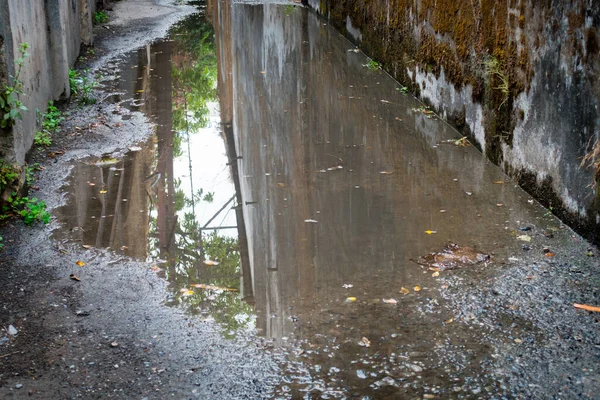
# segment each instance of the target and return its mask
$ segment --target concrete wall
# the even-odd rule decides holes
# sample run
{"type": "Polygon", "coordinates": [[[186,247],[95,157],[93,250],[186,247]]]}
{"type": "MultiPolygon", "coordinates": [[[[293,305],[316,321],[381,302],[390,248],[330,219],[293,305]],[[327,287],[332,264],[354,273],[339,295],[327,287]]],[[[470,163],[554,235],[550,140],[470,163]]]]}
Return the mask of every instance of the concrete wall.
{"type": "Polygon", "coordinates": [[[474,142],[491,160],[500,165],[541,202],[592,239],[600,240],[600,211],[596,187],[592,188],[595,170],[580,167],[581,160],[600,137],[600,2],[590,0],[308,0],[309,4],[360,45],[366,53],[382,63],[384,68],[421,98],[435,107],[440,114],[474,142]]]}
{"type": "Polygon", "coordinates": [[[30,56],[25,60],[20,80],[24,82],[23,94],[20,99],[29,111],[23,113],[23,119],[19,121],[10,129],[0,130],[0,158],[23,166],[26,154],[32,146],[34,135],[38,129],[36,119],[36,109],[45,111],[49,100],[67,98],[70,93],[68,75],[69,67],[73,65],[78,56],[81,44],[92,44],[92,16],[95,10],[95,0],[0,0],[0,79],[11,82],[10,76],[15,74],[14,59],[20,57],[19,49],[21,44],[28,43],[30,56]]]}

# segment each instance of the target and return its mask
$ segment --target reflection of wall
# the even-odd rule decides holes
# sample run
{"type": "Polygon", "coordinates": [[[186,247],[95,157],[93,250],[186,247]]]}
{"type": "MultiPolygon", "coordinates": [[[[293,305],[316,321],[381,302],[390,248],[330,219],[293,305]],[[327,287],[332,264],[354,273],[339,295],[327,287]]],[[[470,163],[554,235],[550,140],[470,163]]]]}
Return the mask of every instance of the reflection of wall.
{"type": "Polygon", "coordinates": [[[341,286],[347,282],[361,287],[361,295],[376,299],[390,296],[390,288],[401,282],[413,282],[422,272],[408,260],[442,247],[449,240],[489,248],[498,246],[498,238],[504,234],[504,221],[531,218],[525,211],[508,212],[508,205],[520,202],[515,191],[491,183],[503,177],[497,169],[487,164],[476,150],[437,143],[454,135],[448,126],[415,110],[420,104],[398,92],[387,76],[364,68],[365,57],[348,50],[349,44],[313,15],[299,10],[285,17],[283,8],[270,5],[235,5],[221,10],[220,20],[227,20],[226,12],[231,12],[231,30],[219,33],[225,42],[230,34],[232,46],[221,45],[220,76],[231,76],[232,87],[219,93],[233,108],[232,114],[237,153],[241,156],[239,168],[259,327],[269,337],[287,336],[293,328],[292,315],[298,315],[305,325],[327,323],[318,316],[323,312],[343,314],[343,301],[348,294],[341,286]],[[438,230],[438,235],[424,235],[427,229],[438,230]],[[305,223],[305,219],[314,219],[319,223],[305,223]],[[486,224],[481,223],[481,214],[486,216],[486,224]],[[498,208],[499,201],[507,208],[498,208]]]}
{"type": "Polygon", "coordinates": [[[75,167],[73,174],[73,200],[64,212],[70,226],[83,228],[76,234],[82,239],[84,244],[121,250],[128,255],[142,259],[147,256],[148,248],[150,194],[156,193],[153,205],[158,211],[157,225],[160,250],[164,251],[174,246],[173,233],[175,215],[172,197],[174,193],[172,131],[170,42],[161,42],[127,55],[121,68],[123,73],[118,87],[129,97],[140,96],[142,101],[140,109],[152,118],[157,124],[157,139],[151,138],[141,145],[142,151],[131,152],[115,165],[98,166],[81,164],[75,167]],[[158,183],[148,177],[156,173],[160,173],[158,183]],[[75,213],[68,212],[74,207],[75,213]]]}
{"type": "Polygon", "coordinates": [[[116,250],[122,249],[124,253],[137,258],[145,258],[147,253],[148,225],[148,197],[146,193],[144,181],[150,170],[153,158],[153,146],[149,140],[141,151],[132,153],[122,161],[116,164],[101,166],[82,164],[75,167],[72,174],[72,198],[68,207],[63,210],[68,228],[76,228],[75,236],[81,239],[83,244],[103,248],[107,247],[116,250]]]}

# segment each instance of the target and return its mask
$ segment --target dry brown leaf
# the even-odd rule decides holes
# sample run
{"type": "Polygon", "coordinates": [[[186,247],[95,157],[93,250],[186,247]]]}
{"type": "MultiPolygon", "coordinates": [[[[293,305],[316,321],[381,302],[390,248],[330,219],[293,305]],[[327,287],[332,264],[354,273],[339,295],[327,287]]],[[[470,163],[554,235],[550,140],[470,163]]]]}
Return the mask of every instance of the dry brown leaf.
{"type": "Polygon", "coordinates": [[[371,345],[371,344],[370,340],[365,337],[362,337],[359,343],[359,345],[366,347],[370,347],[371,345]]]}
{"type": "Polygon", "coordinates": [[[214,266],[219,265],[219,262],[211,260],[204,260],[203,263],[208,266],[214,266]]]}
{"type": "Polygon", "coordinates": [[[397,300],[396,300],[392,298],[388,299],[382,299],[383,302],[387,304],[394,304],[394,305],[398,303],[397,300]]]}
{"type": "Polygon", "coordinates": [[[87,249],[91,249],[94,247],[90,245],[82,245],[83,248],[87,249]]]}
{"type": "Polygon", "coordinates": [[[401,287],[400,292],[401,293],[405,295],[409,294],[410,292],[410,290],[404,287],[401,287]]]}
{"type": "Polygon", "coordinates": [[[70,279],[77,281],[80,281],[80,278],[74,274],[70,274],[70,279]]]}

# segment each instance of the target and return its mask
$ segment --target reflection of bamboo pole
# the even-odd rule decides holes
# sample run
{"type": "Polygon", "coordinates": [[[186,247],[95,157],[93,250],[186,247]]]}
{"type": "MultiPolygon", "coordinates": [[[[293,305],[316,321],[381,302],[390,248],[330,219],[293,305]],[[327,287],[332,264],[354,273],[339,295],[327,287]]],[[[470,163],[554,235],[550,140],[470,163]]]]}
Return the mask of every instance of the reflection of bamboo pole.
{"type": "Polygon", "coordinates": [[[207,228],[210,223],[226,208],[229,204],[235,200],[236,196],[235,194],[212,216],[209,220],[200,230],[201,231],[206,228],[207,228]]]}
{"type": "Polygon", "coordinates": [[[115,202],[113,220],[111,232],[109,242],[109,246],[113,248],[115,238],[114,238],[116,230],[120,225],[122,219],[121,212],[121,205],[122,201],[121,201],[123,185],[124,181],[125,169],[125,164],[123,163],[122,171],[119,175],[119,182],[117,194],[115,202]]]}
{"type": "MultiPolygon", "coordinates": [[[[100,202],[102,206],[101,209],[100,219],[96,236],[96,240],[95,247],[100,248],[102,247],[102,239],[104,231],[105,220],[106,212],[106,196],[100,195],[100,202]]],[[[100,173],[100,183],[102,188],[104,188],[104,171],[102,167],[99,167],[100,173]]],[[[110,181],[106,185],[107,194],[110,187],[110,181]]]]}

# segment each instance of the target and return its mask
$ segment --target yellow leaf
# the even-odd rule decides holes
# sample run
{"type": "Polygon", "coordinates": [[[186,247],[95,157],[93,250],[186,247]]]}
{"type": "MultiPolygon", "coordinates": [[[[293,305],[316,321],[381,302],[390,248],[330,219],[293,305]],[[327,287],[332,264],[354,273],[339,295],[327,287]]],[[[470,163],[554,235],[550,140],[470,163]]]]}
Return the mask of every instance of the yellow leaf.
{"type": "Polygon", "coordinates": [[[86,265],[85,262],[78,260],[77,262],[76,260],[76,264],[80,267],[84,267],[82,266],[86,265]]]}
{"type": "Polygon", "coordinates": [[[347,297],[346,300],[346,302],[354,302],[358,299],[355,297],[347,297]]]}
{"type": "Polygon", "coordinates": [[[432,277],[439,277],[440,273],[439,271],[435,271],[432,275],[432,277]]]}
{"type": "Polygon", "coordinates": [[[180,290],[182,294],[182,296],[186,296],[185,297],[193,295],[195,293],[192,290],[186,289],[185,288],[180,290]]]}
{"type": "Polygon", "coordinates": [[[401,293],[405,295],[409,294],[410,292],[410,290],[404,287],[401,287],[400,292],[401,293]]]}
{"type": "Polygon", "coordinates": [[[421,291],[421,287],[420,286],[416,286],[412,289],[416,292],[417,292],[421,291]]]}
{"type": "Polygon", "coordinates": [[[100,190],[99,192],[100,194],[104,194],[108,192],[105,190],[100,190]]]}
{"type": "Polygon", "coordinates": [[[438,231],[426,230],[425,233],[429,235],[434,234],[438,233],[436,232],[438,231]]]}
{"type": "Polygon", "coordinates": [[[506,182],[502,181],[495,181],[494,184],[503,184],[506,182]]]}
{"type": "Polygon", "coordinates": [[[453,322],[454,321],[453,318],[451,318],[449,319],[445,321],[443,321],[447,324],[449,324],[453,322]]]}
{"type": "Polygon", "coordinates": [[[145,91],[143,90],[137,90],[137,93],[142,93],[145,91]]]}
{"type": "Polygon", "coordinates": [[[219,265],[219,262],[211,260],[204,260],[203,263],[208,266],[214,266],[219,265]]]}

